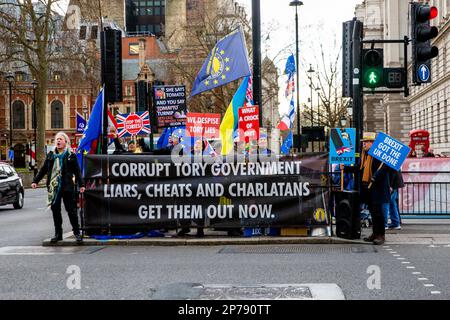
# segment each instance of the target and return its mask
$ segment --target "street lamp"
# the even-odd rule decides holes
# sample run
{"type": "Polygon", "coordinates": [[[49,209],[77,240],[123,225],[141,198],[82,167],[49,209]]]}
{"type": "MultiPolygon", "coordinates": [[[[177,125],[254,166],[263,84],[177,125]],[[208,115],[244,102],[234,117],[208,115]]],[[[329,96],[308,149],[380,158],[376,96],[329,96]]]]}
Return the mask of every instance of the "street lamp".
{"type": "MultiPolygon", "coordinates": [[[[314,126],[313,111],[313,99],[312,94],[313,96],[313,90],[312,75],[315,71],[312,67],[311,63],[310,65],[310,69],[307,72],[311,75],[309,76],[310,80],[310,87],[311,93],[310,97],[311,109],[311,129],[312,131],[314,126]]],[[[312,141],[312,152],[314,152],[314,138],[312,141]]],[[[313,135],[314,137],[314,134],[313,135]]]]}
{"type": "MultiPolygon", "coordinates": [[[[317,123],[318,127],[321,127],[320,120],[320,91],[321,89],[318,85],[315,89],[317,93],[318,104],[317,107],[317,123]]],[[[321,141],[319,138],[319,153],[321,150],[321,141]]]]}
{"type": "Polygon", "coordinates": [[[345,128],[347,124],[347,117],[346,119],[345,115],[342,115],[340,119],[341,128],[345,128]]]}
{"type": "Polygon", "coordinates": [[[298,72],[299,66],[299,42],[298,19],[298,7],[303,5],[302,1],[295,0],[290,2],[289,6],[295,7],[295,14],[296,48],[296,67],[297,65],[296,79],[297,87],[296,92],[297,114],[297,127],[298,145],[298,149],[300,153],[301,147],[301,138],[302,132],[301,128],[300,109],[299,104],[300,106],[299,97],[299,70],[298,72]]]}
{"type": "Polygon", "coordinates": [[[12,84],[14,80],[14,75],[11,71],[7,73],[6,80],[8,82],[9,86],[9,101],[10,119],[10,144],[10,148],[12,148],[13,147],[12,142],[12,84]]]}
{"type": "Polygon", "coordinates": [[[34,117],[33,121],[34,131],[34,161],[35,159],[34,166],[34,174],[36,177],[37,173],[37,121],[36,102],[36,91],[38,84],[38,82],[34,79],[31,84],[32,84],[33,92],[33,113],[34,117]]]}

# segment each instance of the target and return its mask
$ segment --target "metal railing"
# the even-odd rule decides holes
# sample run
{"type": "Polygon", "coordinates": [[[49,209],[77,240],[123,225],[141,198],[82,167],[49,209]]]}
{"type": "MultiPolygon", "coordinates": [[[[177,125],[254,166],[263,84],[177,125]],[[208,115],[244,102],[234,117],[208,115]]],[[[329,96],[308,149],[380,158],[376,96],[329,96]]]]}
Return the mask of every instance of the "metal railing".
{"type": "Polygon", "coordinates": [[[410,215],[415,215],[427,217],[432,216],[450,217],[450,172],[431,172],[403,172],[403,177],[405,181],[405,187],[399,190],[399,208],[400,214],[405,216],[410,215]]]}

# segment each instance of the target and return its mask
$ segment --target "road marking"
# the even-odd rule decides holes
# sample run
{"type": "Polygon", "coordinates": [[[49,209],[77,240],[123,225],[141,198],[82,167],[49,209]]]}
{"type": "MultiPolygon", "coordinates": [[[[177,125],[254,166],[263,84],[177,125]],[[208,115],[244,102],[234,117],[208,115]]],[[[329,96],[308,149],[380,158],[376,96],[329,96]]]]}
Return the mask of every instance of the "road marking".
{"type": "Polygon", "coordinates": [[[431,294],[437,294],[435,295],[440,294],[442,293],[439,291],[431,291],[431,294]]]}
{"type": "Polygon", "coordinates": [[[403,260],[402,264],[410,264],[410,262],[404,261],[403,260]]]}
{"type": "Polygon", "coordinates": [[[419,281],[428,281],[428,279],[426,278],[418,278],[419,281]]]}
{"type": "Polygon", "coordinates": [[[397,254],[397,252],[393,251],[389,252],[392,254],[397,254]]]}
{"type": "Polygon", "coordinates": [[[396,257],[401,257],[401,255],[397,254],[392,256],[396,257]]]}
{"type": "Polygon", "coordinates": [[[438,248],[441,246],[430,245],[429,248],[438,248]]]}
{"type": "Polygon", "coordinates": [[[420,272],[412,272],[413,275],[419,275],[422,273],[420,272]]]}
{"type": "Polygon", "coordinates": [[[397,260],[405,260],[405,258],[404,258],[400,257],[402,258],[397,258],[397,260]]]}
{"type": "Polygon", "coordinates": [[[424,284],[425,287],[434,287],[434,284],[424,284]]]}
{"type": "Polygon", "coordinates": [[[415,269],[415,267],[413,266],[408,266],[405,268],[410,269],[415,269]]]}

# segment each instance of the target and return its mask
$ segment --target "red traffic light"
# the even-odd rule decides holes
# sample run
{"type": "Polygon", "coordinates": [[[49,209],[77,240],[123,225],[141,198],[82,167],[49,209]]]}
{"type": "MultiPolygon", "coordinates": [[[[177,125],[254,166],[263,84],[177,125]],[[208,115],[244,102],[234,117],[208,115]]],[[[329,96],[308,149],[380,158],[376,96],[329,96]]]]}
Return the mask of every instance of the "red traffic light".
{"type": "Polygon", "coordinates": [[[434,6],[430,8],[430,14],[429,18],[430,20],[436,18],[438,15],[438,9],[434,6]]]}
{"type": "Polygon", "coordinates": [[[416,18],[418,22],[423,23],[432,19],[436,18],[438,15],[438,10],[435,6],[431,7],[427,5],[421,5],[417,7],[416,16],[416,18]]]}

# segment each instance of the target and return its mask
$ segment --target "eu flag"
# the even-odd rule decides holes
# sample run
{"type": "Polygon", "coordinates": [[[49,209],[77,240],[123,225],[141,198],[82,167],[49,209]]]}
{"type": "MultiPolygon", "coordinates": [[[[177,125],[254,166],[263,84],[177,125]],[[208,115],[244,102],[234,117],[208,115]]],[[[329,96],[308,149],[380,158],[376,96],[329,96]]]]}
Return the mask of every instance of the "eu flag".
{"type": "Polygon", "coordinates": [[[291,130],[288,135],[284,141],[282,145],[281,150],[282,154],[288,155],[292,146],[293,142],[293,133],[291,130]]]}
{"type": "Polygon", "coordinates": [[[191,93],[191,97],[196,95],[202,92],[211,90],[215,88],[226,84],[243,77],[250,76],[251,72],[248,60],[248,54],[244,39],[244,36],[241,28],[239,28],[218,41],[217,43],[208,56],[194,82],[191,93]]]}
{"type": "Polygon", "coordinates": [[[288,75],[292,75],[292,74],[296,73],[296,66],[295,59],[293,54],[291,54],[288,58],[286,64],[284,74],[288,75]]]}
{"type": "Polygon", "coordinates": [[[102,88],[97,98],[91,113],[89,120],[79,144],[77,151],[77,156],[80,167],[82,168],[82,160],[84,154],[92,153],[91,150],[93,145],[97,144],[102,132],[103,114],[104,96],[103,94],[104,92],[102,88]]]}

